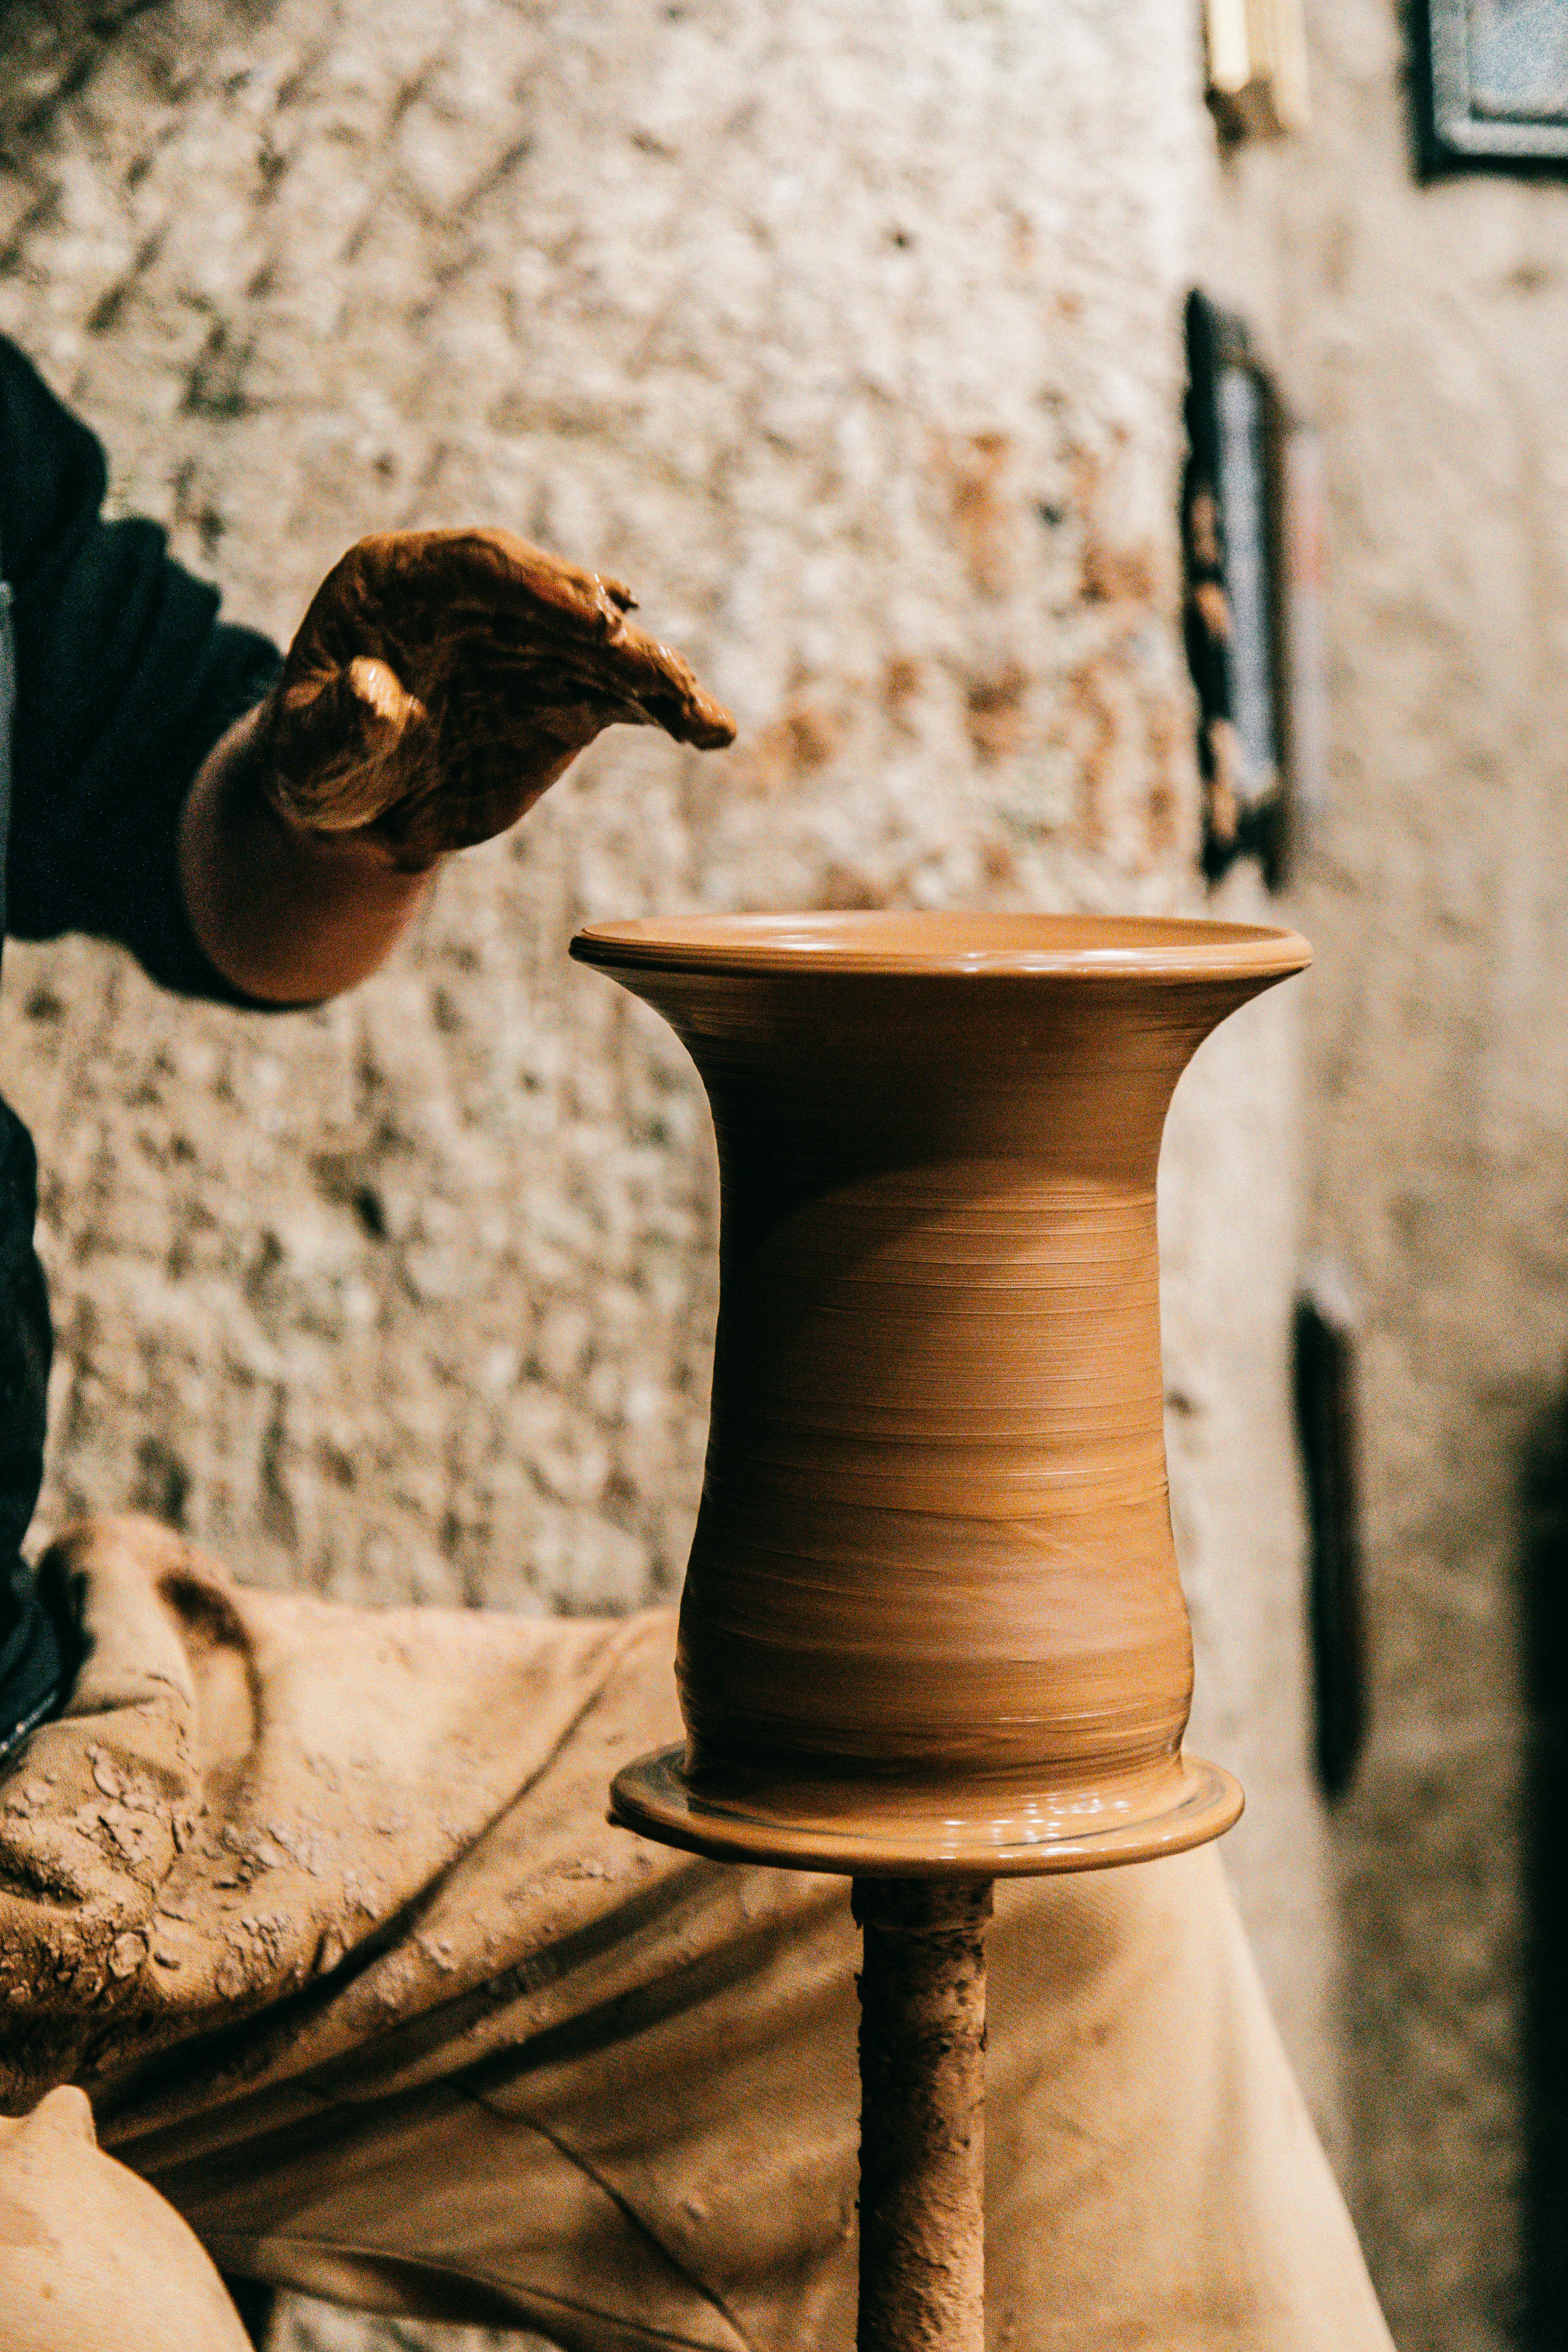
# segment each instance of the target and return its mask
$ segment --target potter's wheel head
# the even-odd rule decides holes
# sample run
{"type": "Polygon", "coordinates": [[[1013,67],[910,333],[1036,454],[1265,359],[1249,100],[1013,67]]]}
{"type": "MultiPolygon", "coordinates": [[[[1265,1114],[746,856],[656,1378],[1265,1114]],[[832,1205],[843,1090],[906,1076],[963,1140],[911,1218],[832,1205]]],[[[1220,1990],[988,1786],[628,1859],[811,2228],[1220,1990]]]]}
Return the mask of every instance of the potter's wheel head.
{"type": "Polygon", "coordinates": [[[616,1777],[611,1818],[658,1841],[727,1862],[746,1860],[835,1874],[987,1877],[1074,1872],[1152,1859],[1207,1843],[1233,1826],[1244,1807],[1241,1786],[1225,1769],[1181,1752],[1138,1774],[1079,1787],[1036,1790],[981,1781],[965,1786],[855,1788],[795,1780],[743,1769],[687,1775],[685,1748],[678,1746],[641,1759],[616,1777]]]}

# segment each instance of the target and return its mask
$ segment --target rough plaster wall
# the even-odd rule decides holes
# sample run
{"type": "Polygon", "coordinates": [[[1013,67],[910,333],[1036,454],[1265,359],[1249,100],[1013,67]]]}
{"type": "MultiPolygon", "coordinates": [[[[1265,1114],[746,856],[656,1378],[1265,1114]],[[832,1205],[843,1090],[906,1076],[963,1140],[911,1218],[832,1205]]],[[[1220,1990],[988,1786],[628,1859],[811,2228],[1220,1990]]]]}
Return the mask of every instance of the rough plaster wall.
{"type": "MultiPolygon", "coordinates": [[[[736,752],[703,762],[641,737],[612,737],[510,844],[461,861],[416,941],[373,987],[321,1014],[268,1022],[174,1005],[92,943],[9,952],[5,1083],[36,1127],[47,1173],[43,1232],[61,1333],[45,1516],[136,1500],[175,1518],[250,1579],[358,1597],[615,1611],[679,1581],[700,1475],[713,1297],[707,1122],[682,1057],[651,1017],[563,957],[580,919],[691,905],[1196,905],[1190,708],[1176,635],[1177,308],[1208,138],[1185,0],[1119,5],[917,0],[891,14],[822,0],[679,5],[164,4],[126,22],[14,13],[0,220],[0,324],[18,334],[107,437],[121,501],[166,519],[181,553],[224,582],[233,611],[286,635],[324,565],[360,530],[494,517],[645,584],[650,619],[688,650],[742,719],[736,752]]],[[[1208,1047],[1179,1099],[1165,1169],[1173,1487],[1200,1645],[1199,1738],[1243,1770],[1254,1801],[1232,1862],[1308,2091],[1331,2126],[1321,1829],[1304,1779],[1297,1519],[1283,1384],[1293,1202],[1295,1008],[1281,997],[1208,1047]]],[[[329,2339],[301,2309],[293,2340],[329,2339]]]]}
{"type": "Polygon", "coordinates": [[[1409,167],[1399,17],[1388,0],[1339,0],[1315,11],[1311,138],[1242,158],[1216,192],[1207,274],[1260,322],[1289,390],[1324,431],[1331,523],[1332,802],[1298,903],[1320,954],[1308,1014],[1309,1239],[1345,1260],[1363,1301],[1365,1503],[1374,1653],[1375,1737],[1338,1841],[1345,1895],[1355,2202],[1371,2261],[1403,2352],[1490,2352],[1516,2339],[1521,2162],[1519,1817],[1522,1753],[1515,1591],[1521,1462],[1534,1417],[1560,1391],[1568,1321],[1568,806],[1562,789],[1568,692],[1568,186],[1488,178],[1420,189],[1409,167]]]}
{"type": "MultiPolygon", "coordinates": [[[[223,577],[235,611],[286,635],[321,570],[361,530],[496,515],[650,586],[655,623],[689,650],[742,716],[743,747],[708,763],[625,736],[584,761],[516,845],[476,855],[448,878],[421,940],[376,988],[310,1021],[237,1020],[170,1006],[90,946],[15,961],[16,1087],[48,1135],[48,1214],[63,1334],[55,1508],[130,1492],[169,1507],[250,1575],[374,1594],[615,1607],[679,1575],[700,1454],[707,1320],[703,1122],[658,1025],[561,958],[579,918],[688,904],[1166,901],[1187,886],[1193,818],[1184,688],[1173,632],[1173,317],[1181,260],[1169,211],[1124,172],[1084,205],[1074,163],[1131,107],[1155,186],[1179,175],[1190,129],[1149,60],[1111,105],[1097,12],[942,9],[879,33],[858,9],[439,8],[233,11],[187,0],[128,26],[47,124],[9,192],[18,227],[0,312],[105,433],[124,503],[168,519],[180,551],[223,577]]],[[[1171,11],[1148,9],[1148,46],[1169,55],[1171,11]]]]}
{"type": "MultiPolygon", "coordinates": [[[[1197,1683],[1188,1738],[1197,1752],[1223,1759],[1241,1778],[1249,1802],[1225,1851],[1273,2007],[1331,2155],[1338,2162],[1342,2137],[1335,2054],[1338,1936],[1327,1898],[1326,1822],[1306,1766],[1312,1738],[1303,1630],[1301,1534],[1290,1380],[1289,1317],[1297,1260],[1300,1031],[1307,988],[1291,984],[1244,1009],[1206,1043],[1177,1089],[1159,1176],[1173,1524],[1194,1628],[1197,1683]]],[[[1279,920],[1281,913],[1249,871],[1238,872],[1207,910],[1237,919],[1279,920]]]]}

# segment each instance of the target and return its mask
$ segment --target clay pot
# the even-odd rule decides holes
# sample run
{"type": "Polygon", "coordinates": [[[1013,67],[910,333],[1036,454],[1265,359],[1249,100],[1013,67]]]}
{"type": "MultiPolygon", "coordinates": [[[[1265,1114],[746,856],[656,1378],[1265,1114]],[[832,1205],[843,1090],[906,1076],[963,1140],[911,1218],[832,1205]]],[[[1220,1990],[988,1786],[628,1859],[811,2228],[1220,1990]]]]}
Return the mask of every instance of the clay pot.
{"type": "Polygon", "coordinates": [[[1154,1187],[1162,1129],[1174,1084],[1199,1042],[1234,1008],[1310,960],[1295,935],[1237,924],[1042,916],[858,914],[678,919],[593,926],[572,949],[660,1011],[692,1054],[712,1104],[721,1171],[721,1303],[706,1479],[682,1601],[678,1675],[688,1743],[619,1776],[617,1816],[666,1843],[835,1870],[997,1874],[1131,1860],[1202,1842],[1235,1821],[1242,1798],[1230,1776],[1182,1753],[1193,1657],[1171,1534],[1164,1458],[1154,1187]]]}

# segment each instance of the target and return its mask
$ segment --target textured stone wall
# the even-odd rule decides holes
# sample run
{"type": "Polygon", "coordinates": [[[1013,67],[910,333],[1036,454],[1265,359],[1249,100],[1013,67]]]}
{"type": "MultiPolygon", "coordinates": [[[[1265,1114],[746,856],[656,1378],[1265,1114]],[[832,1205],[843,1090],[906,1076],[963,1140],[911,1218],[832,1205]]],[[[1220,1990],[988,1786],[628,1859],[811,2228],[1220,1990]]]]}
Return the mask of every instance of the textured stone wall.
{"type": "MultiPolygon", "coordinates": [[[[80,1506],[139,1502],[174,1519],[249,1579],[357,1597],[612,1612],[678,1584],[700,1480],[713,1300],[711,1145],[686,1062],[655,1021],[563,954],[579,919],[690,906],[1197,906],[1191,712],[1176,628],[1181,296],[1210,143],[1186,0],[910,0],[893,12],[826,0],[376,2],[166,0],[120,23],[31,4],[8,17],[0,203],[0,325],[18,335],[107,438],[120,502],[164,519],[183,556],[224,583],[233,612],[286,635],[324,566],[363,530],[494,518],[644,586],[647,614],[738,711],[737,750],[704,761],[643,737],[611,737],[508,843],[458,862],[418,937],[374,985],[319,1014],[268,1021],[175,1005],[91,942],[8,952],[4,1079],[36,1129],[46,1170],[44,1239],[61,1328],[45,1524],[80,1506]]],[[[1299,1008],[1287,995],[1242,1015],[1183,1086],[1165,1169],[1173,1486],[1200,1644],[1200,1732],[1252,1788],[1233,1863],[1309,2092],[1332,2126],[1321,1826],[1304,1778],[1298,1523],[1285,1396],[1299,1008]]],[[[359,2342],[349,2322],[295,2314],[292,2341],[359,2342]]]]}
{"type": "Polygon", "coordinates": [[[1355,2205],[1393,2328],[1406,2352],[1492,2352],[1517,2340],[1524,2088],[1521,2055],[1521,1471],[1533,1423],[1561,1389],[1568,1324],[1568,187],[1487,177],[1421,189],[1409,163],[1400,15],[1389,0],[1339,0],[1312,19],[1314,130],[1305,142],[1246,154],[1216,185],[1205,274],[1258,320],[1289,390],[1324,432],[1331,525],[1332,801],[1298,903],[1319,950],[1308,1021],[1309,1243],[1342,1256],[1362,1297],[1366,1525],[1374,1649],[1375,1737],[1342,1830],[1355,2205]]]}
{"type": "Polygon", "coordinates": [[[122,503],[169,521],[178,551],[224,581],[234,612],[287,635],[318,574],[361,530],[491,516],[648,586],[650,619],[689,650],[742,719],[741,749],[709,762],[621,737],[587,759],[515,844],[477,854],[449,877],[421,939],[375,989],[309,1020],[237,1020],[164,1003],[115,960],[86,945],[13,961],[12,1081],[47,1142],[47,1221],[62,1337],[54,1510],[128,1494],[173,1514],[248,1575],[374,1595],[615,1608],[679,1575],[699,1465],[709,1315],[704,1126],[675,1048],[561,951],[580,918],[684,905],[1165,902],[1188,887],[1193,814],[1184,684],[1172,628],[1175,238],[1137,173],[1109,174],[1093,207],[1077,183],[1083,154],[1129,112],[1152,173],[1175,179],[1193,128],[1147,63],[1111,102],[1105,35],[1085,8],[1044,37],[1025,11],[928,7],[879,33],[858,9],[432,7],[234,11],[189,0],[71,45],[67,90],[25,139],[0,316],[104,433],[122,503]]]}

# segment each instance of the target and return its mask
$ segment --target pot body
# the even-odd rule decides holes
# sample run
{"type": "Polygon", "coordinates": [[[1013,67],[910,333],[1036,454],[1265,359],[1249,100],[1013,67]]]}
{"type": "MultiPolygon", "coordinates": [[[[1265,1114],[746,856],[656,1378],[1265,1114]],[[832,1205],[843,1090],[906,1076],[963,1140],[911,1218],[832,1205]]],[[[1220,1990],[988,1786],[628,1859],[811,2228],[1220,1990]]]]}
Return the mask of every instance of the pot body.
{"type": "Polygon", "coordinates": [[[1164,1456],[1154,1181],[1163,1120],[1176,1080],[1201,1039],[1240,1002],[1307,959],[1300,940],[1247,928],[1037,917],[849,916],[609,926],[574,944],[668,1018],[695,1059],[713,1108],[721,1176],[721,1302],[705,1486],[682,1601],[678,1672],[688,1747],[661,1764],[663,1795],[695,1843],[839,1867],[1037,1868],[1168,1849],[1226,1826],[1240,1807],[1234,1783],[1181,1757],[1192,1682],[1191,1643],[1171,1536],[1164,1456]]]}

